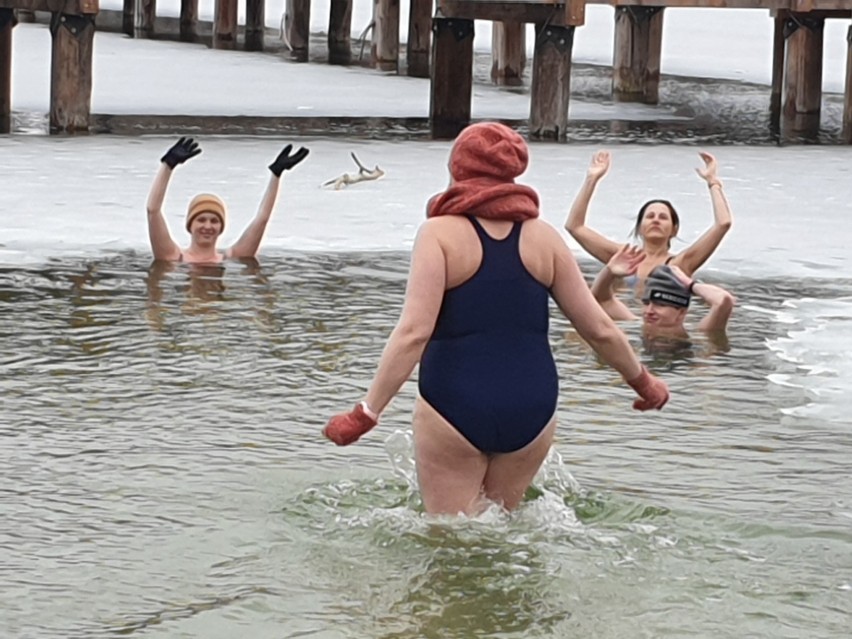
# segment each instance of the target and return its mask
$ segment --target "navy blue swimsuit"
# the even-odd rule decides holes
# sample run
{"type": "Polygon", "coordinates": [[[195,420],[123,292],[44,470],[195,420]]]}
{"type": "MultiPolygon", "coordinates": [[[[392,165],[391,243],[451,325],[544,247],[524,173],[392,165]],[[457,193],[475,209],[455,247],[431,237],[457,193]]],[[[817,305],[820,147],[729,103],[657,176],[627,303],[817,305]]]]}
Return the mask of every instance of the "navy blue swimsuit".
{"type": "Polygon", "coordinates": [[[476,273],[464,283],[445,292],[436,327],[421,359],[419,373],[419,390],[422,397],[479,450],[486,453],[504,453],[519,450],[534,440],[555,414],[558,391],[557,373],[549,342],[549,291],[527,271],[520,258],[519,241],[522,223],[517,221],[506,239],[496,240],[490,237],[475,218],[470,217],[482,245],[482,261],[476,273]]]}

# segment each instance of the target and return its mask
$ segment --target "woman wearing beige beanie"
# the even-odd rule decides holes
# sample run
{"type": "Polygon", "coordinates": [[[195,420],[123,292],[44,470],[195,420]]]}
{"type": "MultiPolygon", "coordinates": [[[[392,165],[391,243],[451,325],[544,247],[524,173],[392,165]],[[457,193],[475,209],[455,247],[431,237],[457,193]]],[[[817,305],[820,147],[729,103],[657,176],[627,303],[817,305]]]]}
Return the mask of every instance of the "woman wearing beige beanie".
{"type": "Polygon", "coordinates": [[[216,263],[228,258],[248,258],[255,257],[276,201],[282,172],[291,169],[308,155],[309,151],[303,147],[291,154],[292,145],[287,145],[269,167],[272,175],[256,216],[235,243],[222,253],[217,247],[217,242],[227,223],[227,211],[225,203],[215,194],[199,193],[188,204],[185,227],[190,234],[190,246],[182,250],[172,237],[162,211],[162,206],[169,181],[174,168],[201,153],[198,143],[191,138],[182,137],[166,153],[161,159],[161,164],[150,191],[147,203],[149,238],[155,259],[196,263],[216,263]]]}

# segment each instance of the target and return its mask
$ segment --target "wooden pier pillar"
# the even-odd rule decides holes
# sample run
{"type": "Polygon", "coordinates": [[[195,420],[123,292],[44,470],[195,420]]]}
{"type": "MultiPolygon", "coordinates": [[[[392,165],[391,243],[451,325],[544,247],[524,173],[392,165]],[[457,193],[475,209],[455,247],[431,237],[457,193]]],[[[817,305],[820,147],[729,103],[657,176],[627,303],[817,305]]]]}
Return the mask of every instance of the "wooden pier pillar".
{"type": "Polygon", "coordinates": [[[663,19],[663,7],[638,7],[615,7],[614,51],[612,90],[613,100],[624,102],[636,102],[648,104],[657,104],[659,96],[660,69],[663,19]]]}
{"type": "Polygon", "coordinates": [[[519,86],[523,84],[523,73],[526,62],[526,46],[525,41],[526,23],[520,22],[500,22],[494,21],[492,25],[492,62],[491,77],[493,82],[498,85],[519,86]]]}
{"type": "Polygon", "coordinates": [[[139,38],[150,38],[153,36],[156,16],[156,0],[135,0],[135,6],[134,37],[139,38]]]}
{"type": "Polygon", "coordinates": [[[351,29],[353,0],[330,0],[330,7],[328,40],[329,64],[346,65],[351,64],[351,29]]]}
{"type": "Polygon", "coordinates": [[[70,15],[53,13],[50,27],[52,42],[49,127],[51,133],[64,132],[88,132],[92,89],[92,59],[95,28],[94,15],[70,15]]]}
{"type": "Polygon", "coordinates": [[[300,62],[307,62],[309,54],[310,22],[310,0],[286,0],[284,27],[287,41],[291,45],[290,58],[300,62]]]}
{"type": "Polygon", "coordinates": [[[784,26],[786,17],[782,12],[774,16],[773,52],[770,103],[770,130],[776,134],[780,133],[780,121],[784,74],[785,45],[784,26]]]}
{"type": "Polygon", "coordinates": [[[570,92],[571,60],[575,26],[560,27],[536,24],[536,36],[533,63],[531,91],[530,138],[564,140],[567,130],[570,92]]]}
{"type": "Polygon", "coordinates": [[[123,0],[122,11],[122,27],[121,32],[130,37],[134,37],[135,27],[136,4],[136,0],[123,0]]]}
{"type": "Polygon", "coordinates": [[[216,0],[215,4],[213,25],[212,48],[216,49],[231,50],[235,49],[237,44],[237,30],[238,0],[216,0]]]}
{"type": "Polygon", "coordinates": [[[381,71],[398,71],[399,51],[399,37],[400,9],[399,0],[374,0],[373,11],[374,24],[371,54],[373,65],[381,71]]]}
{"type": "Polygon", "coordinates": [[[245,28],[244,33],[244,47],[246,51],[263,51],[264,47],[265,21],[265,0],[246,0],[245,28]]]}
{"type": "Polygon", "coordinates": [[[823,39],[825,18],[809,17],[805,14],[790,14],[785,23],[785,32],[787,36],[787,50],[785,75],[784,124],[793,131],[811,134],[818,132],[822,94],[822,73],[823,39]]]}
{"type": "Polygon", "coordinates": [[[408,32],[408,38],[406,48],[407,75],[414,77],[429,77],[430,46],[431,42],[433,0],[411,0],[410,5],[408,32]]]}
{"type": "Polygon", "coordinates": [[[198,0],[181,0],[180,16],[179,21],[179,40],[185,42],[195,42],[198,37],[197,27],[198,23],[198,0]]]}
{"type": "Polygon", "coordinates": [[[0,8],[0,134],[5,134],[11,132],[11,91],[12,85],[11,81],[12,71],[12,31],[17,21],[14,8],[0,8]]]}
{"type": "Polygon", "coordinates": [[[432,23],[433,44],[432,51],[432,65],[430,96],[430,124],[432,137],[438,139],[452,139],[470,123],[473,76],[473,52],[474,20],[453,18],[433,18],[432,23]]]}
{"type": "Polygon", "coordinates": [[[842,136],[845,143],[852,144],[852,26],[850,26],[847,32],[847,51],[846,66],[845,89],[844,99],[842,136]]]}

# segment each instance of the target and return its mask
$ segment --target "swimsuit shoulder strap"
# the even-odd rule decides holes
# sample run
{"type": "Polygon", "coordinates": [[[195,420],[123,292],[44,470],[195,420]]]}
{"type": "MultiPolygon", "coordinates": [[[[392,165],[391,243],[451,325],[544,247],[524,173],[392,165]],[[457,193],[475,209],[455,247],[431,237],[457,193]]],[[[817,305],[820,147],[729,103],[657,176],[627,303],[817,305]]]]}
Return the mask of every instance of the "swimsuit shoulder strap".
{"type": "Polygon", "coordinates": [[[519,221],[515,222],[510,232],[505,238],[497,239],[488,234],[477,218],[469,214],[467,217],[471,222],[474,227],[481,242],[499,243],[510,242],[513,244],[518,244],[520,233],[523,222],[519,221]]]}
{"type": "Polygon", "coordinates": [[[516,221],[513,225],[513,227],[507,239],[511,237],[514,242],[518,242],[523,224],[523,221],[516,221]]]}
{"type": "Polygon", "coordinates": [[[470,215],[466,215],[467,219],[471,222],[476,232],[481,244],[484,248],[488,241],[492,239],[478,220],[474,216],[470,215]]]}

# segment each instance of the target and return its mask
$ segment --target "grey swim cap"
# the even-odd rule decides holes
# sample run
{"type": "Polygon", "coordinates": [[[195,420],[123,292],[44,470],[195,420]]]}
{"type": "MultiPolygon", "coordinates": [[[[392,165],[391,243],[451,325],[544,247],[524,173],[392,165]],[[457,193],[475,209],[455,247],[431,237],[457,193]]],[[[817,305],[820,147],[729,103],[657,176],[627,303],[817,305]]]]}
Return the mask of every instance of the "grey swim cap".
{"type": "Polygon", "coordinates": [[[691,296],[688,288],[684,286],[668,265],[661,265],[654,268],[645,280],[642,301],[645,304],[652,302],[659,304],[663,304],[679,308],[688,308],[691,296]]]}

